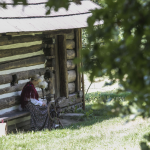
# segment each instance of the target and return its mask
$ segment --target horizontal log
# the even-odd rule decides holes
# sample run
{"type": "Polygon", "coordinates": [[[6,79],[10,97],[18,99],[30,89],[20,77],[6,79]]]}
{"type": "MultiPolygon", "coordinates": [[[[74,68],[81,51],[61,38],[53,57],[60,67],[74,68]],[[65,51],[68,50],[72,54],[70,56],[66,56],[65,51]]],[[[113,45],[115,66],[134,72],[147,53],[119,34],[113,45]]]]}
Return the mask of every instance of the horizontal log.
{"type": "Polygon", "coordinates": [[[16,36],[27,35],[33,35],[38,34],[39,35],[43,33],[38,31],[34,32],[29,32],[31,31],[27,32],[7,32],[5,36],[10,35],[16,36]]]}
{"type": "Polygon", "coordinates": [[[68,83],[68,90],[69,94],[70,94],[75,92],[75,83],[68,83]]]}
{"type": "Polygon", "coordinates": [[[8,121],[7,125],[10,126],[14,124],[15,124],[28,120],[32,119],[31,118],[31,116],[29,115],[25,115],[27,116],[22,117],[24,116],[18,118],[16,117],[15,119],[8,121]]]}
{"type": "Polygon", "coordinates": [[[12,106],[14,106],[20,104],[20,96],[14,96],[16,97],[11,97],[0,99],[0,103],[1,105],[0,106],[0,110],[3,109],[8,108],[12,106]]]}
{"type": "MultiPolygon", "coordinates": [[[[7,132],[10,133],[14,130],[15,131],[17,127],[17,131],[19,131],[21,127],[25,127],[30,126],[30,119],[29,119],[25,121],[21,121],[21,117],[20,120],[21,122],[13,124],[14,125],[8,125],[8,127],[7,132]]],[[[8,123],[9,123],[9,122],[8,121],[8,123]]],[[[30,130],[30,127],[29,128],[30,130]]]]}
{"type": "Polygon", "coordinates": [[[2,89],[0,89],[0,95],[4,94],[9,93],[20,91],[22,90],[26,83],[21,83],[23,84],[17,84],[14,86],[7,87],[2,89]]]}
{"type": "Polygon", "coordinates": [[[66,39],[72,39],[70,40],[74,39],[75,35],[74,36],[74,31],[73,29],[70,33],[66,34],[66,39]]]}
{"type": "Polygon", "coordinates": [[[67,50],[67,59],[74,59],[75,57],[75,50],[67,50]]]}
{"type": "Polygon", "coordinates": [[[0,95],[13,92],[20,91],[21,91],[26,83],[22,83],[24,84],[18,84],[14,86],[7,87],[2,89],[0,89],[0,95]]]}
{"type": "Polygon", "coordinates": [[[76,104],[71,106],[63,107],[65,108],[60,108],[60,112],[64,113],[69,112],[75,112],[75,110],[83,109],[82,108],[82,103],[78,103],[76,104]]]}
{"type": "Polygon", "coordinates": [[[43,46],[42,45],[42,44],[38,45],[28,47],[24,47],[11,49],[0,50],[0,58],[12,56],[17,55],[23,54],[36,52],[41,50],[43,46]]]}
{"type": "Polygon", "coordinates": [[[54,36],[55,35],[59,35],[72,33],[73,29],[65,29],[63,30],[48,31],[44,31],[42,32],[36,31],[34,31],[30,32],[32,31],[22,32],[10,32],[5,34],[8,35],[19,35],[30,34],[34,35],[32,34],[38,34],[36,35],[40,34],[44,34],[44,37],[48,38],[54,36]]]}
{"type": "Polygon", "coordinates": [[[12,75],[16,74],[18,80],[21,80],[30,79],[33,75],[38,74],[44,75],[44,74],[46,70],[45,68],[40,68],[42,69],[38,69],[25,71],[13,73],[4,75],[0,75],[0,86],[2,84],[11,83],[12,79],[12,75]]]}
{"type": "Polygon", "coordinates": [[[24,59],[20,60],[18,60],[11,62],[5,63],[0,65],[0,71],[5,70],[7,70],[17,68],[25,67],[37,65],[46,63],[45,62],[45,56],[43,55],[40,56],[38,56],[24,59]]]}
{"type": "Polygon", "coordinates": [[[82,102],[82,98],[78,98],[77,95],[78,94],[70,94],[68,98],[64,97],[62,97],[58,98],[57,105],[60,107],[64,107],[72,105],[78,103],[82,102]]]}
{"type": "Polygon", "coordinates": [[[67,69],[70,70],[75,69],[75,63],[74,65],[73,60],[67,60],[67,69]]]}
{"type": "MultiPolygon", "coordinates": [[[[21,104],[20,103],[20,96],[12,96],[14,97],[9,97],[1,99],[0,100],[0,110],[11,107],[17,105],[21,104]]],[[[38,93],[40,98],[42,98],[42,91],[39,91],[38,93]]],[[[49,93],[50,92],[46,92],[45,90],[45,95],[48,95],[49,93]]]]}
{"type": "Polygon", "coordinates": [[[46,31],[42,33],[45,34],[45,37],[48,38],[52,37],[56,35],[58,35],[69,34],[73,32],[73,30],[71,29],[65,29],[67,30],[62,30],[50,31],[46,31]]]}
{"type": "Polygon", "coordinates": [[[69,71],[68,72],[68,83],[73,82],[76,80],[76,71],[75,70],[71,70],[69,71]]]}
{"type": "Polygon", "coordinates": [[[14,37],[8,36],[0,37],[0,46],[13,44],[20,43],[31,42],[35,41],[39,41],[43,39],[43,35],[34,35],[36,36],[29,35],[26,35],[22,36],[18,36],[14,37]]]}
{"type": "Polygon", "coordinates": [[[74,49],[75,47],[75,41],[73,40],[66,40],[66,49],[74,49]]]}

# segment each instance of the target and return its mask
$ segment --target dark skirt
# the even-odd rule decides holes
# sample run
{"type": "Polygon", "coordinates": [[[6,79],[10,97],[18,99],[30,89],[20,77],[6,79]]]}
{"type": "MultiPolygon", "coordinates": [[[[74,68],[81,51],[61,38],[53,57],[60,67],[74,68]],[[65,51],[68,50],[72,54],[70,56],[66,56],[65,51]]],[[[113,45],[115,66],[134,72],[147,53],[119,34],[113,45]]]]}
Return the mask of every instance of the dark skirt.
{"type": "Polygon", "coordinates": [[[35,105],[30,102],[28,102],[25,107],[26,107],[26,109],[30,112],[31,118],[31,130],[39,131],[43,129],[51,129],[51,122],[48,115],[47,106],[43,106],[35,105]]]}

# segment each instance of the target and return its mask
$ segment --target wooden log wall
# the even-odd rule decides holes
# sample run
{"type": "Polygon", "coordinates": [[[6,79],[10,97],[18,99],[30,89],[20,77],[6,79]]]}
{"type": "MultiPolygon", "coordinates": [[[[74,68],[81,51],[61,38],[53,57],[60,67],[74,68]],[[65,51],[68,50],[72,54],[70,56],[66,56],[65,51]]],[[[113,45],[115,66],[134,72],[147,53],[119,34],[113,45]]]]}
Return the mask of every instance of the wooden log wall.
{"type": "Polygon", "coordinates": [[[76,73],[75,67],[76,67],[74,63],[73,64],[73,60],[76,56],[75,47],[75,41],[76,43],[75,38],[75,34],[74,29],[71,34],[73,35],[71,36],[67,36],[72,38],[66,38],[66,44],[67,58],[67,62],[68,78],[68,93],[70,94],[75,93],[75,88],[76,84],[75,86],[76,77],[77,71],[76,73]]]}
{"type": "MultiPolygon", "coordinates": [[[[70,108],[75,108],[75,105],[79,104],[79,107],[82,103],[82,99],[77,96],[77,94],[79,87],[79,82],[80,80],[76,65],[73,63],[73,59],[78,56],[78,48],[76,43],[77,39],[77,34],[76,30],[70,30],[52,31],[48,32],[30,33],[26,35],[25,33],[20,33],[8,34],[0,36],[0,115],[10,111],[18,109],[20,102],[20,97],[21,91],[27,81],[35,74],[39,74],[43,75],[47,69],[50,71],[51,77],[47,81],[49,84],[49,91],[44,93],[47,95],[51,94],[52,99],[56,98],[61,97],[61,84],[60,75],[62,75],[60,68],[62,64],[59,59],[58,54],[62,58],[66,59],[66,73],[67,78],[66,82],[63,81],[65,88],[63,86],[63,93],[67,93],[63,96],[67,97],[64,99],[59,101],[60,107],[63,108],[70,106],[70,108]],[[63,46],[64,48],[64,52],[59,54],[58,37],[64,37],[65,34],[64,44],[63,46]],[[15,74],[17,78],[13,87],[11,83],[15,74]],[[76,98],[72,98],[72,94],[76,94],[76,98]]],[[[40,97],[42,97],[41,89],[37,89],[40,97]]]]}
{"type": "MultiPolygon", "coordinates": [[[[20,34],[16,36],[17,35],[5,35],[0,37],[0,115],[1,115],[10,111],[18,109],[18,107],[20,103],[20,97],[21,91],[24,86],[34,74],[39,74],[44,75],[45,71],[46,71],[45,66],[45,57],[44,53],[43,48],[46,47],[44,41],[43,43],[44,36],[41,32],[36,34],[26,35],[20,34]],[[14,84],[11,85],[11,84],[14,78],[14,84]]],[[[37,89],[38,92],[40,97],[42,97],[42,94],[41,89],[37,89]]],[[[49,92],[45,93],[49,95],[49,92]]]]}
{"type": "MultiPolygon", "coordinates": [[[[79,47],[76,43],[77,36],[76,38],[76,36],[77,34],[75,30],[70,30],[66,35],[65,33],[67,32],[61,33],[62,32],[59,33],[56,31],[58,34],[54,37],[55,39],[56,44],[55,43],[54,50],[52,45],[48,44],[47,45],[50,49],[50,51],[45,50],[44,52],[47,56],[48,59],[46,65],[50,68],[52,68],[55,73],[55,99],[61,97],[61,99],[59,102],[59,106],[62,108],[70,106],[71,108],[78,103],[80,103],[82,106],[82,98],[79,98],[77,95],[77,91],[76,89],[78,85],[77,84],[77,74],[78,76],[77,70],[77,66],[73,63],[73,59],[78,56],[77,52],[78,54],[79,47]],[[72,101],[70,97],[72,97],[71,95],[76,93],[76,97],[73,101],[74,102],[70,102],[72,101]],[[59,73],[59,77],[58,75],[59,73]]],[[[53,36],[49,33],[46,36],[47,39],[53,36]]]]}

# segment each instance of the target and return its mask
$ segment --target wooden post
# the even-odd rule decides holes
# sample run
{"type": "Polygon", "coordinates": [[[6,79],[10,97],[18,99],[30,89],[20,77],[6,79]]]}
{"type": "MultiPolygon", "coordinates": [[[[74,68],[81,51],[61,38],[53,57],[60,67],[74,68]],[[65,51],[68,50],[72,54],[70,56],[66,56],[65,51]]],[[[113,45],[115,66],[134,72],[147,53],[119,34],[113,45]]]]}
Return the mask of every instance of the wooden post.
{"type": "MultiPolygon", "coordinates": [[[[82,47],[82,34],[81,29],[75,29],[75,41],[76,39],[75,46],[76,58],[79,58],[80,56],[80,51],[79,51],[82,47]]],[[[76,80],[76,92],[80,91],[81,89],[81,75],[79,71],[79,69],[81,64],[79,62],[76,66],[77,77],[76,80]]]]}
{"type": "Polygon", "coordinates": [[[55,98],[61,97],[60,96],[60,85],[59,72],[59,65],[58,52],[58,45],[57,47],[58,43],[57,36],[55,36],[55,44],[54,51],[55,55],[54,53],[55,57],[55,98]]]}
{"type": "MultiPolygon", "coordinates": [[[[82,105],[83,110],[85,110],[85,95],[84,91],[85,93],[84,88],[84,74],[82,71],[82,78],[81,76],[81,72],[79,75],[79,79],[81,82],[79,82],[79,87],[81,91],[81,83],[82,81],[82,90],[83,94],[82,101],[83,104],[82,105]]],[[[79,49],[82,49],[82,30],[81,28],[79,32],[81,33],[79,33],[80,35],[79,45],[79,49]]],[[[83,66],[83,62],[80,63],[81,67],[83,66]]],[[[81,59],[81,61],[82,61],[82,60],[81,59]]]]}
{"type": "Polygon", "coordinates": [[[83,105],[83,110],[85,110],[85,101],[84,88],[84,73],[82,71],[82,89],[83,95],[82,99],[83,105]]]}
{"type": "Polygon", "coordinates": [[[66,43],[66,35],[58,35],[58,47],[59,63],[60,79],[60,96],[63,97],[67,97],[68,99],[68,79],[67,64],[67,58],[66,43]]]}
{"type": "MultiPolygon", "coordinates": [[[[80,55],[80,51],[82,48],[82,29],[79,29],[79,57],[82,57],[80,55]]],[[[81,90],[81,73],[79,71],[79,82],[80,80],[79,85],[79,90],[81,90]]],[[[79,69],[81,66],[81,62],[79,65],[79,69]]],[[[83,92],[84,92],[84,91],[83,90],[83,92]]]]}

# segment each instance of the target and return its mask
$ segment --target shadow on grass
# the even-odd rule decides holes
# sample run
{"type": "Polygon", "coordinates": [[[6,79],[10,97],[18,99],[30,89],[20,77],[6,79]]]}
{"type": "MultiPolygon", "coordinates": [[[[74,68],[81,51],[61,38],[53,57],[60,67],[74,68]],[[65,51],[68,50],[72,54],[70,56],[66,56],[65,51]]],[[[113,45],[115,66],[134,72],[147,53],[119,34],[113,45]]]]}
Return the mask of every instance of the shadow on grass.
{"type": "Polygon", "coordinates": [[[111,108],[113,106],[106,106],[106,107],[102,109],[94,110],[92,109],[92,105],[88,105],[88,107],[87,105],[85,111],[78,111],[78,113],[84,113],[85,115],[81,117],[77,117],[73,119],[79,121],[78,123],[73,124],[66,127],[64,128],[71,129],[79,129],[79,126],[82,127],[90,126],[95,124],[98,123],[103,122],[103,121],[112,119],[116,117],[117,117],[117,116],[110,114],[108,114],[108,112],[111,108]]]}

